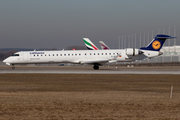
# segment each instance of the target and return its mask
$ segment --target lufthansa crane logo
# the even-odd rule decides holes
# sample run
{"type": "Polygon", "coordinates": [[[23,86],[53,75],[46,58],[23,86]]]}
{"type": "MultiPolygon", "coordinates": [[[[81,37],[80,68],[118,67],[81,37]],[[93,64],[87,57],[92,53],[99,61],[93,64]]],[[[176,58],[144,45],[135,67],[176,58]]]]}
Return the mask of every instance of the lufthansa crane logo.
{"type": "Polygon", "coordinates": [[[152,43],[152,47],[155,49],[159,49],[161,47],[161,43],[159,41],[155,41],[152,43]]]}

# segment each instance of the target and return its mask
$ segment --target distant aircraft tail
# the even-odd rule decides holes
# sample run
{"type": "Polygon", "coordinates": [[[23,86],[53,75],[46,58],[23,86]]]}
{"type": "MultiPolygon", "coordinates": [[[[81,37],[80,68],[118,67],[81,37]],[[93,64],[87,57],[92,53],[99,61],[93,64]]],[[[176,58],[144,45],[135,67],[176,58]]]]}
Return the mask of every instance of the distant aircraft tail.
{"type": "Polygon", "coordinates": [[[103,41],[99,41],[100,45],[103,50],[109,50],[110,49],[103,41]]]}
{"type": "Polygon", "coordinates": [[[144,50],[158,51],[162,48],[162,47],[164,43],[166,40],[166,39],[170,39],[175,38],[177,37],[172,37],[168,35],[157,35],[146,47],[142,47],[139,49],[144,50]]]}
{"type": "Polygon", "coordinates": [[[89,50],[98,50],[98,48],[87,38],[83,38],[84,42],[86,46],[89,50]]]}

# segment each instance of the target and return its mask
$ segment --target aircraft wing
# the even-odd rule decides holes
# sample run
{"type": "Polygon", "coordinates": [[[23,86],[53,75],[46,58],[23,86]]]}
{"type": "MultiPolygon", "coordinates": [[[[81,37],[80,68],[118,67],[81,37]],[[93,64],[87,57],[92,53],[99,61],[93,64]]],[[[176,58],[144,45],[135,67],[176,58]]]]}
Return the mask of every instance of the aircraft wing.
{"type": "Polygon", "coordinates": [[[115,58],[109,59],[102,59],[88,60],[83,60],[78,63],[85,64],[91,64],[98,63],[98,64],[110,62],[111,61],[112,62],[116,62],[116,59],[121,55],[119,54],[114,57],[115,58]]]}
{"type": "Polygon", "coordinates": [[[108,62],[110,60],[106,59],[100,59],[96,60],[84,60],[79,63],[84,64],[90,64],[99,63],[99,64],[108,62]]]}

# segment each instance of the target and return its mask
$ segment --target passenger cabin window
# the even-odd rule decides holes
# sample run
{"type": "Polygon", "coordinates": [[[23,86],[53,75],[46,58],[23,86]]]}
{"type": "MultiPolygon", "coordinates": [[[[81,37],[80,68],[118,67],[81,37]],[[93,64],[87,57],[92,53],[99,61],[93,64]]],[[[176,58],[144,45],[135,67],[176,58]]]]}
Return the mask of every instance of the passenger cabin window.
{"type": "Polygon", "coordinates": [[[104,54],[107,55],[107,53],[104,54]]]}
{"type": "Polygon", "coordinates": [[[108,54],[111,55],[111,53],[108,54]]]}

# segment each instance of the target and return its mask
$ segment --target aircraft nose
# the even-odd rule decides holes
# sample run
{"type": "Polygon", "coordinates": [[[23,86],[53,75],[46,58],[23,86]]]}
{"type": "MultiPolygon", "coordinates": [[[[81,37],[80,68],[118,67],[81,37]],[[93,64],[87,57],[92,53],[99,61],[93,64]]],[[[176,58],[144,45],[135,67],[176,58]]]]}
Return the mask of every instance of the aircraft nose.
{"type": "Polygon", "coordinates": [[[2,61],[8,65],[10,65],[10,61],[9,58],[7,58],[4,60],[2,61]]]}
{"type": "Polygon", "coordinates": [[[3,60],[4,63],[8,62],[7,61],[7,59],[3,60]]]}

